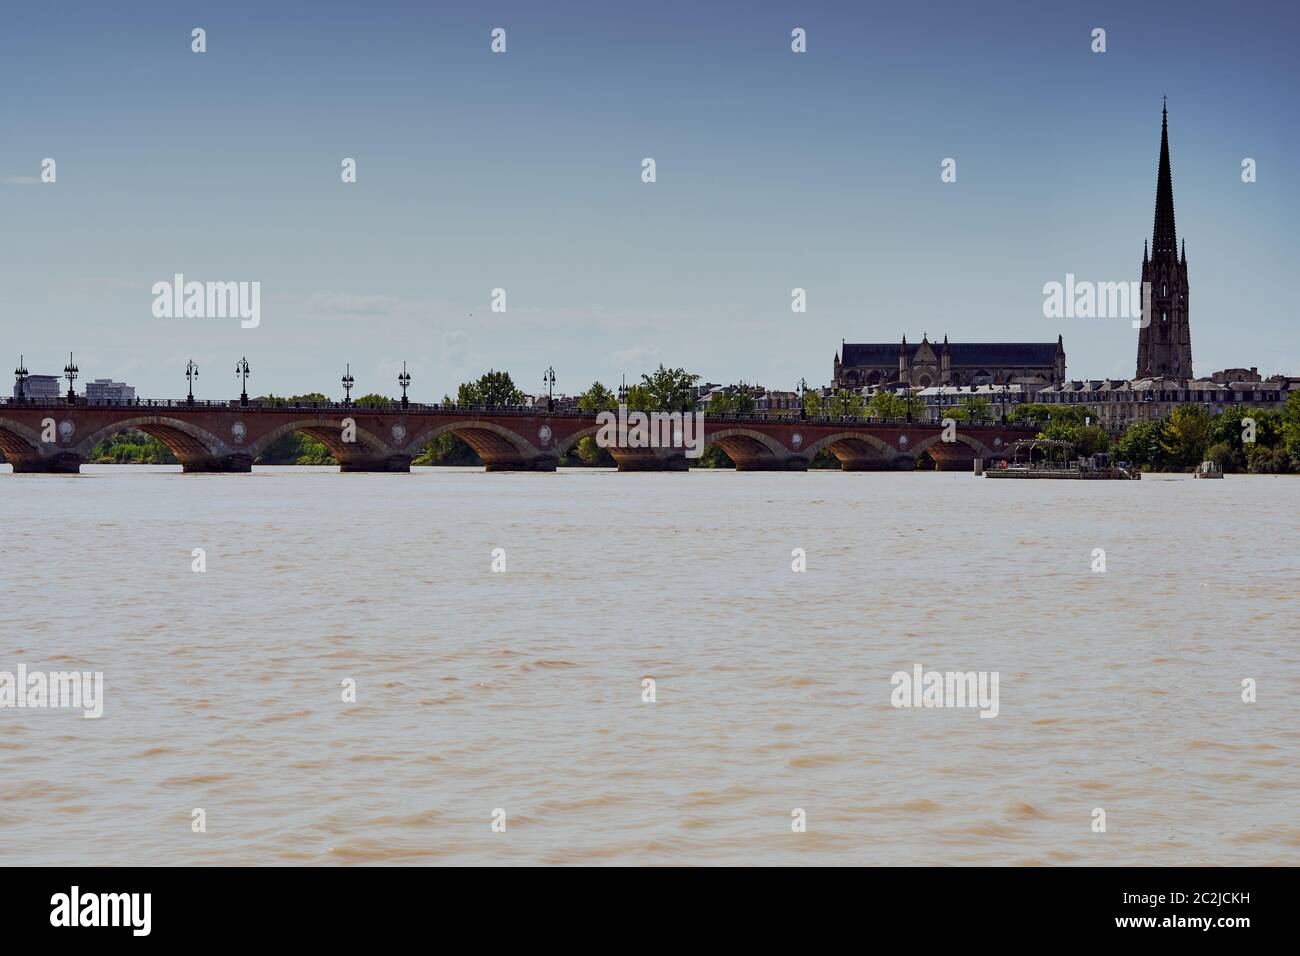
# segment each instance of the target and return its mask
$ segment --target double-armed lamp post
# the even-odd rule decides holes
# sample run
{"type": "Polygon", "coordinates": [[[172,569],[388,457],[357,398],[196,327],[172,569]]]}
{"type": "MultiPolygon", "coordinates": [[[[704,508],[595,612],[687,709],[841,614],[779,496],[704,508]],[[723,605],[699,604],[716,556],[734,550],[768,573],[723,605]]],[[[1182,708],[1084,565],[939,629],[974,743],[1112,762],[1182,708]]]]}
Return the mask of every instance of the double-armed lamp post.
{"type": "Polygon", "coordinates": [[[799,418],[802,420],[806,418],[806,404],[805,397],[807,389],[807,384],[805,379],[801,378],[797,387],[799,406],[799,418]]]}
{"type": "Polygon", "coordinates": [[[344,404],[349,406],[351,405],[350,392],[355,380],[350,373],[350,363],[347,363],[344,376],[342,377],[341,382],[345,390],[345,400],[344,404]]]}
{"type": "Polygon", "coordinates": [[[25,400],[25,383],[28,376],[28,371],[25,366],[24,356],[20,355],[20,361],[15,371],[17,390],[18,393],[16,397],[20,400],[25,400]]]}
{"type": "Polygon", "coordinates": [[[553,390],[556,380],[555,373],[553,367],[548,367],[543,377],[543,384],[547,386],[547,394],[548,398],[547,407],[548,412],[553,411],[553,390]]]}
{"type": "Polygon", "coordinates": [[[402,389],[401,405],[404,409],[408,407],[407,389],[411,381],[411,377],[406,370],[406,363],[404,360],[402,372],[398,375],[398,382],[402,389]]]}
{"type": "Polygon", "coordinates": [[[75,404],[76,398],[74,388],[74,383],[79,374],[79,369],[73,362],[72,352],[70,353],[69,362],[65,367],[64,371],[64,375],[67,379],[69,384],[69,388],[67,396],[67,401],[69,405],[75,404]]]}
{"type": "Polygon", "coordinates": [[[188,361],[186,373],[188,388],[187,404],[194,405],[193,384],[194,380],[198,378],[199,368],[192,359],[188,361]]]}
{"type": "Polygon", "coordinates": [[[236,364],[235,374],[241,378],[241,406],[248,406],[248,397],[246,389],[246,384],[250,369],[246,357],[242,357],[240,361],[236,364]]]}

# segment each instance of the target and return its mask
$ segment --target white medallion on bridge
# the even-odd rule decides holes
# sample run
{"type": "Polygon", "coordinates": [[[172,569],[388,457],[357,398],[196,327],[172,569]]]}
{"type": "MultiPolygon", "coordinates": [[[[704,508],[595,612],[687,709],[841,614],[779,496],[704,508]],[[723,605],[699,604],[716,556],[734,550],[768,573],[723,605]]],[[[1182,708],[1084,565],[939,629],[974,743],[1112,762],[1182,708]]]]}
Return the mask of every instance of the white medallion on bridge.
{"type": "Polygon", "coordinates": [[[791,441],[794,447],[798,449],[801,445],[803,440],[801,433],[796,432],[791,436],[791,441]]]}
{"type": "Polygon", "coordinates": [[[995,447],[1001,447],[1002,443],[1001,437],[995,437],[993,443],[995,447]]]}
{"type": "Polygon", "coordinates": [[[58,427],[58,432],[62,439],[66,441],[71,437],[75,430],[75,424],[71,421],[66,419],[61,421],[58,427]]]}
{"type": "Polygon", "coordinates": [[[407,431],[404,426],[399,423],[392,426],[390,430],[391,435],[395,443],[402,445],[406,437],[407,431]]]}
{"type": "Polygon", "coordinates": [[[542,444],[545,445],[549,443],[552,437],[552,429],[547,425],[543,424],[538,431],[538,437],[542,444]]]}
{"type": "Polygon", "coordinates": [[[908,436],[904,434],[900,436],[899,441],[899,447],[905,450],[909,442],[908,436]]]}
{"type": "Polygon", "coordinates": [[[231,432],[236,443],[242,443],[246,433],[246,425],[241,421],[236,421],[231,427],[231,432]]]}

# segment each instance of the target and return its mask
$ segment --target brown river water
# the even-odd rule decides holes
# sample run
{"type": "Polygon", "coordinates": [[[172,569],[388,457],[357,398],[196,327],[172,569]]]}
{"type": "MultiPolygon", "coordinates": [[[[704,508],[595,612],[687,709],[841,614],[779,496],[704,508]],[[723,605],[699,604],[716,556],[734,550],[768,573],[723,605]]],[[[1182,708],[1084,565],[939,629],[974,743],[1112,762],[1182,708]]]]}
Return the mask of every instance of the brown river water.
{"type": "Polygon", "coordinates": [[[963,473],[619,473],[485,474],[479,469],[417,469],[410,475],[337,474],[333,469],[257,468],[252,475],[181,475],[165,467],[90,466],[79,477],[0,475],[4,607],[0,670],[103,672],[103,717],[85,720],[80,710],[0,708],[0,864],[1300,864],[1300,477],[1147,476],[1140,482],[985,481],[963,473]],[[998,674],[997,717],[969,708],[894,708],[891,674],[923,669],[998,674]],[[804,549],[807,572],[792,572],[793,549],[804,549]],[[1256,681],[1257,701],[1242,701],[1245,678],[1256,681]],[[193,549],[205,550],[206,571],[193,572],[193,549]]]}

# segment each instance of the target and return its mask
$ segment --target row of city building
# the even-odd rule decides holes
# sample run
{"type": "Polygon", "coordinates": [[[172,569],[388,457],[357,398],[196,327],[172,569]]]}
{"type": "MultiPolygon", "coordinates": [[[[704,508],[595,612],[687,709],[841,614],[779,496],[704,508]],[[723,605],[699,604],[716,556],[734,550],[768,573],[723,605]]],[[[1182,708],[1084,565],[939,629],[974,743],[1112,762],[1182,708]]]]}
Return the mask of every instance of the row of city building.
{"type": "Polygon", "coordinates": [[[1268,408],[1282,407],[1291,391],[1300,390],[1300,377],[1276,374],[1264,379],[1257,367],[1225,369],[1197,379],[1143,374],[1130,379],[1066,379],[1063,338],[1053,343],[949,343],[946,336],[942,343],[931,344],[924,333],[920,344],[909,347],[905,336],[900,345],[843,343],[834,358],[832,385],[821,394],[849,391],[868,399],[880,389],[920,397],[931,415],[969,403],[973,397],[984,400],[995,418],[1010,413],[1019,403],[1084,406],[1096,411],[1099,425],[1117,433],[1136,421],[1162,418],[1179,404],[1199,404],[1215,415],[1234,405],[1268,408]]]}
{"type": "MultiPolygon", "coordinates": [[[[23,397],[36,401],[57,400],[66,397],[66,393],[63,389],[63,378],[55,375],[25,375],[16,380],[13,389],[13,398],[23,397]]],[[[136,396],[135,387],[108,379],[96,379],[85,384],[82,396],[89,401],[120,401],[133,400],[136,396]]]]}

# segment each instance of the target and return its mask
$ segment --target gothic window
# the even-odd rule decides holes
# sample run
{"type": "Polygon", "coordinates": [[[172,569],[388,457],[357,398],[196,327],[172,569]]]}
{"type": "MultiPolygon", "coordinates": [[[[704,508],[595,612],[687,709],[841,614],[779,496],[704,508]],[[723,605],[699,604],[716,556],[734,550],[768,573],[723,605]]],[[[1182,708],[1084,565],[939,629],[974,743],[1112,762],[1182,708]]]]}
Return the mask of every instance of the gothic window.
{"type": "Polygon", "coordinates": [[[1162,287],[1161,296],[1167,296],[1168,293],[1167,288],[1167,284],[1162,283],[1162,287]]]}

